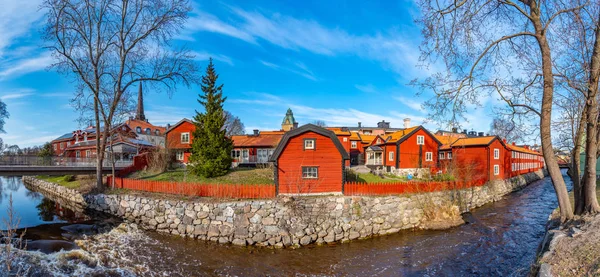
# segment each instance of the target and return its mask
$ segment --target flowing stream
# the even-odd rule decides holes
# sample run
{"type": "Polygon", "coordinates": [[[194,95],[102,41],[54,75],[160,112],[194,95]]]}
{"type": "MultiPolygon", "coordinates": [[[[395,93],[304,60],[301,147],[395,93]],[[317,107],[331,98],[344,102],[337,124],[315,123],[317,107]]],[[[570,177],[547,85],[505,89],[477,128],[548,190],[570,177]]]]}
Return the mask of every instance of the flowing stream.
{"type": "MultiPolygon", "coordinates": [[[[84,242],[86,250],[99,248],[95,244],[110,248],[110,243],[118,243],[110,257],[117,260],[105,263],[124,270],[118,272],[123,275],[188,276],[224,275],[233,276],[402,276],[526,276],[535,258],[536,250],[543,237],[548,216],[558,206],[550,179],[546,178],[531,184],[524,189],[506,196],[503,200],[483,206],[465,215],[468,224],[442,231],[417,231],[407,230],[396,234],[342,244],[304,247],[299,249],[271,249],[222,245],[131,229],[122,233],[128,239],[114,239],[107,242],[100,239],[92,239],[84,242]]],[[[79,248],[71,242],[82,234],[93,235],[95,230],[117,228],[118,220],[104,215],[73,212],[42,196],[25,188],[18,177],[0,177],[0,211],[5,211],[9,194],[13,195],[15,212],[22,218],[20,227],[28,227],[28,237],[35,246],[37,241],[44,241],[38,250],[51,255],[62,248],[61,254],[79,248]]],[[[87,272],[84,264],[78,272],[87,272]]]]}

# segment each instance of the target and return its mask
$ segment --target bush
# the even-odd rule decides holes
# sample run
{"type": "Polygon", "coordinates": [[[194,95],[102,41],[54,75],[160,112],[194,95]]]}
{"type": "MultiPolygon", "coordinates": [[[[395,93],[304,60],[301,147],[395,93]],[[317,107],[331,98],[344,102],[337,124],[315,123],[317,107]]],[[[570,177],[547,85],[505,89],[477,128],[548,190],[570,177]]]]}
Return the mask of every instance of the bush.
{"type": "Polygon", "coordinates": [[[73,175],[66,175],[63,177],[63,181],[68,182],[72,182],[76,180],[76,177],[73,175]]]}

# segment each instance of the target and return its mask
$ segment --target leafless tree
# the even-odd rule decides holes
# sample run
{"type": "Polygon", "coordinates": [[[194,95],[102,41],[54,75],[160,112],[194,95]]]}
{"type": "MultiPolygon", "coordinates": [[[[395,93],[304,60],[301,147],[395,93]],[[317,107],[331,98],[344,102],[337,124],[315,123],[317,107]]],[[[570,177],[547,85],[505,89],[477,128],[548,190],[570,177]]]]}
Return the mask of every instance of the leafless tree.
{"type": "MultiPolygon", "coordinates": [[[[47,11],[44,36],[56,62],[53,66],[56,70],[73,78],[77,85],[74,103],[79,109],[86,108],[91,104],[99,139],[108,137],[115,114],[126,93],[133,86],[143,81],[171,93],[176,90],[176,85],[182,83],[188,86],[196,82],[198,69],[189,50],[172,50],[169,44],[170,40],[182,27],[191,8],[188,0],[157,0],[153,1],[133,0],[45,0],[41,7],[47,11]]],[[[97,163],[97,185],[102,187],[102,165],[106,140],[96,139],[97,163]]]]}
{"type": "Polygon", "coordinates": [[[555,85],[551,39],[554,34],[554,26],[557,20],[569,13],[577,12],[590,3],[582,1],[516,1],[506,0],[496,1],[452,0],[444,1],[418,0],[423,15],[417,20],[422,26],[424,40],[422,48],[422,60],[444,65],[441,71],[428,78],[412,82],[423,90],[432,91],[435,97],[424,105],[432,112],[431,117],[438,120],[445,120],[456,124],[470,106],[482,106],[481,97],[499,97],[514,114],[520,116],[536,116],[539,120],[539,128],[544,158],[559,201],[561,219],[565,220],[573,218],[573,213],[565,183],[555,158],[551,130],[551,126],[555,85]]]}
{"type": "Polygon", "coordinates": [[[326,121],[320,120],[315,120],[311,123],[314,125],[321,127],[325,127],[328,125],[324,122],[326,121]]]}
{"type": "Polygon", "coordinates": [[[499,116],[495,117],[490,125],[490,135],[496,135],[502,138],[507,140],[509,142],[514,142],[523,140],[523,133],[518,127],[518,123],[515,122],[513,118],[506,118],[499,116]]]}
{"type": "Polygon", "coordinates": [[[225,123],[224,127],[226,130],[226,136],[230,137],[233,135],[241,135],[245,134],[245,127],[243,123],[241,121],[239,117],[235,116],[230,112],[228,111],[224,111],[225,123]]]}

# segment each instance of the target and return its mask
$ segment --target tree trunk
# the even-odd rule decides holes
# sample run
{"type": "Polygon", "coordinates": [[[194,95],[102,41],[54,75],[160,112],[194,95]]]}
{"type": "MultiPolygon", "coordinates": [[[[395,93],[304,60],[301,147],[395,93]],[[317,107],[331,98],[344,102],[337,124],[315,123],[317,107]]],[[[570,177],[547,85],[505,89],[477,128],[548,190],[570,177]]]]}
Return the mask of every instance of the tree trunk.
{"type": "Polygon", "coordinates": [[[554,152],[551,134],[552,107],[553,103],[553,74],[551,53],[540,16],[540,11],[536,1],[530,1],[530,16],[534,26],[537,41],[540,48],[542,61],[543,87],[543,92],[541,108],[540,127],[540,132],[543,155],[546,163],[547,169],[556,192],[560,210],[561,220],[565,221],[573,218],[573,210],[571,206],[567,189],[554,152]]]}
{"type": "Polygon", "coordinates": [[[595,25],[595,40],[590,69],[586,106],[588,109],[586,120],[587,129],[586,144],[586,163],[584,171],[584,175],[585,179],[583,183],[584,213],[590,213],[594,214],[600,212],[600,206],[597,199],[596,190],[596,171],[598,147],[598,103],[597,98],[599,75],[600,77],[600,27],[595,25]]]}
{"type": "Polygon", "coordinates": [[[582,112],[578,121],[578,127],[575,134],[574,139],[574,147],[571,153],[571,163],[569,168],[568,173],[573,183],[574,205],[574,211],[576,215],[582,214],[584,209],[583,192],[583,179],[581,175],[581,159],[580,155],[582,147],[582,142],[581,142],[584,137],[585,131],[585,123],[587,119],[587,105],[584,105],[582,112]]]}
{"type": "Polygon", "coordinates": [[[103,153],[100,148],[100,124],[99,109],[98,105],[100,104],[98,102],[95,98],[94,103],[94,109],[96,125],[96,150],[97,156],[96,161],[97,159],[96,170],[96,179],[97,187],[101,190],[103,189],[102,170],[103,156],[102,158],[101,153],[103,153]]]}

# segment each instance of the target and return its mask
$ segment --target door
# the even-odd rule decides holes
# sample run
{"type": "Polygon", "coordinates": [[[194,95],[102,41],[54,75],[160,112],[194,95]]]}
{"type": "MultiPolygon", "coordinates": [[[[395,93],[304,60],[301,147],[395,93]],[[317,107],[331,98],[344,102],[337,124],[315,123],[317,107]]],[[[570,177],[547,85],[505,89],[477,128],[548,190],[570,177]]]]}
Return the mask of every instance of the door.
{"type": "Polygon", "coordinates": [[[248,163],[249,161],[249,150],[247,149],[243,149],[241,153],[242,153],[241,162],[244,163],[248,163]]]}

